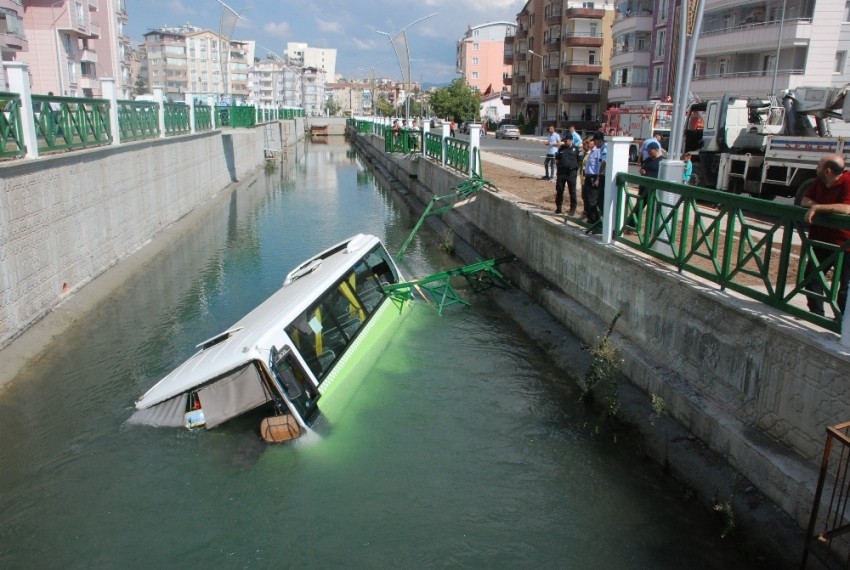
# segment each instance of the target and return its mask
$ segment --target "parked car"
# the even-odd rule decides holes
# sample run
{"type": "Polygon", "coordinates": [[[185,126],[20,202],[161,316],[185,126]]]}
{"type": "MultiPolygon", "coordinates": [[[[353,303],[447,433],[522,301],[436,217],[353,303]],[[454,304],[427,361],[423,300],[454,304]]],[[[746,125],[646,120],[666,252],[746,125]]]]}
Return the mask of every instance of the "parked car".
{"type": "Polygon", "coordinates": [[[512,139],[518,140],[520,136],[520,130],[516,126],[508,124],[504,124],[500,126],[496,132],[495,138],[512,139]]]}
{"type": "Polygon", "coordinates": [[[469,130],[471,122],[469,121],[464,121],[461,125],[459,129],[459,132],[463,134],[469,134],[469,130]]]}

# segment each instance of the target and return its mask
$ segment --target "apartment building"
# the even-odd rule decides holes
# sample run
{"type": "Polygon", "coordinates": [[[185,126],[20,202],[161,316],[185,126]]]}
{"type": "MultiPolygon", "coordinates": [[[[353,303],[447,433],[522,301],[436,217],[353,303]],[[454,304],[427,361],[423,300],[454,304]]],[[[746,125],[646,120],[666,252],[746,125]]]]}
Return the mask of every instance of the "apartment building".
{"type": "Polygon", "coordinates": [[[505,38],[504,62],[512,66],[512,75],[505,80],[512,88],[510,99],[511,116],[517,118],[521,115],[525,121],[537,124],[540,131],[551,124],[561,128],[574,123],[578,129],[594,129],[598,127],[604,111],[610,74],[609,56],[612,45],[610,31],[614,18],[613,6],[608,2],[553,0],[529,0],[517,16],[517,27],[514,36],[505,38]]]}
{"type": "Polygon", "coordinates": [[[324,76],[328,82],[333,82],[336,78],[336,73],[335,69],[337,50],[330,48],[320,48],[310,47],[307,43],[299,42],[288,42],[284,55],[288,59],[289,63],[306,68],[311,68],[324,71],[324,76]]]}
{"type": "Polygon", "coordinates": [[[481,93],[497,91],[502,91],[504,84],[504,78],[511,70],[511,66],[506,63],[504,58],[505,48],[505,38],[514,36],[517,25],[513,22],[499,21],[468,27],[463,38],[457,42],[456,69],[466,80],[468,84],[478,89],[481,93]]]}
{"type": "MultiPolygon", "coordinates": [[[[41,94],[52,92],[57,95],[92,97],[102,97],[101,78],[115,78],[118,96],[129,96],[132,89],[132,76],[130,72],[130,41],[124,30],[128,20],[125,0],[60,0],[53,3],[24,2],[23,23],[29,45],[13,54],[7,49],[2,57],[26,62],[29,66],[33,92],[41,94]]],[[[0,0],[0,7],[10,4],[19,16],[22,3],[0,0]]],[[[4,9],[7,25],[15,20],[14,14],[10,20],[10,12],[4,9]]]]}
{"type": "Polygon", "coordinates": [[[332,99],[339,108],[339,114],[343,116],[362,115],[371,114],[372,86],[368,83],[350,82],[327,83],[325,87],[328,99],[332,99]]]}
{"type": "Polygon", "coordinates": [[[227,99],[232,103],[244,102],[250,94],[248,83],[250,63],[254,60],[254,41],[229,40],[210,30],[198,28],[187,24],[176,28],[165,27],[145,33],[144,49],[146,57],[142,65],[144,74],[147,78],[149,88],[162,87],[167,97],[173,100],[182,100],[185,93],[227,99]]]}
{"type": "MultiPolygon", "coordinates": [[[[18,59],[17,53],[28,50],[29,45],[25,31],[23,19],[24,9],[20,0],[0,0],[0,57],[4,61],[14,61],[18,59]]],[[[6,84],[3,68],[0,65],[0,80],[2,84],[6,84]]]]}
{"type": "MultiPolygon", "coordinates": [[[[818,86],[842,85],[850,81],[846,56],[850,48],[850,3],[839,0],[745,0],[733,2],[728,0],[705,0],[702,30],[697,45],[690,92],[703,99],[718,97],[729,91],[745,96],[766,97],[801,85],[818,86]]],[[[628,0],[619,4],[612,29],[614,43],[611,64],[610,104],[617,104],[631,100],[662,99],[673,95],[676,78],[679,30],[681,10],[679,0],[628,0]]]]}

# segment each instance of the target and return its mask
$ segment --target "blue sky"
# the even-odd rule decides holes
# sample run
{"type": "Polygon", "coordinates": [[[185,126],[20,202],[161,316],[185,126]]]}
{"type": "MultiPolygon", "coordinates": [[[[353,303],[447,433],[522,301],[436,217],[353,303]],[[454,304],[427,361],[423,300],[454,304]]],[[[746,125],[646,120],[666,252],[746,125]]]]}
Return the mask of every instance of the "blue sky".
{"type": "MultiPolygon", "coordinates": [[[[375,75],[400,79],[400,70],[392,48],[386,36],[378,34],[378,30],[392,34],[420,18],[436,13],[437,15],[408,28],[413,80],[428,83],[446,83],[455,77],[455,61],[456,43],[468,26],[502,20],[513,21],[527,0],[298,0],[222,0],[242,16],[233,35],[237,39],[256,40],[258,57],[266,54],[262,46],[282,55],[288,41],[305,42],[311,46],[337,48],[337,73],[363,78],[367,74],[357,68],[375,69],[375,75]]],[[[127,0],[128,30],[133,43],[141,43],[145,32],[165,25],[178,26],[186,23],[218,31],[221,5],[217,0],[127,0]]]]}

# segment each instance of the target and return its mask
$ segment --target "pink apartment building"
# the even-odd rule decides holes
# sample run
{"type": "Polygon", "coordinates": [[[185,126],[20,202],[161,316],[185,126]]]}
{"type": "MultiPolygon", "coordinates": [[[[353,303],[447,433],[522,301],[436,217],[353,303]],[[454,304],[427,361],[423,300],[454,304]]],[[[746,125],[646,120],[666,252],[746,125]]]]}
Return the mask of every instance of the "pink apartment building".
{"type": "Polygon", "coordinates": [[[504,45],[506,35],[512,35],[516,29],[516,23],[500,21],[469,27],[462,39],[457,42],[457,72],[464,76],[469,84],[478,88],[481,93],[492,92],[501,92],[504,87],[504,77],[510,72],[510,65],[506,65],[504,61],[504,45]]]}
{"type": "Polygon", "coordinates": [[[17,53],[15,59],[29,64],[32,93],[42,95],[51,92],[58,96],[102,97],[101,82],[102,78],[115,78],[118,98],[129,98],[132,88],[132,79],[130,69],[130,40],[125,31],[127,20],[125,0],[62,0],[52,2],[48,0],[24,0],[23,24],[28,42],[28,50],[17,53]]]}
{"type": "MultiPolygon", "coordinates": [[[[23,25],[23,16],[24,10],[21,0],[0,0],[0,57],[4,61],[16,61],[18,53],[28,49],[28,43],[23,25]]],[[[0,79],[5,84],[2,68],[0,66],[0,79]]]]}

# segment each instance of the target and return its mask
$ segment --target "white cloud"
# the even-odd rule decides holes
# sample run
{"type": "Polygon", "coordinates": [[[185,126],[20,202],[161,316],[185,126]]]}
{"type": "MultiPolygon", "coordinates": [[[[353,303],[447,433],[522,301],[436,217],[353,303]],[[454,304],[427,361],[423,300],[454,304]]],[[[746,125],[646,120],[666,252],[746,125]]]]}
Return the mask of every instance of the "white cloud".
{"type": "Polygon", "coordinates": [[[376,42],[373,40],[362,40],[352,36],[351,40],[358,49],[367,51],[374,50],[376,46],[376,42]]]}
{"type": "Polygon", "coordinates": [[[273,36],[282,37],[286,36],[289,32],[289,25],[286,21],[276,22],[267,22],[263,27],[264,32],[273,36]]]}
{"type": "Polygon", "coordinates": [[[320,31],[327,32],[342,33],[342,26],[338,22],[334,22],[326,21],[316,18],[316,22],[320,31]]]}

